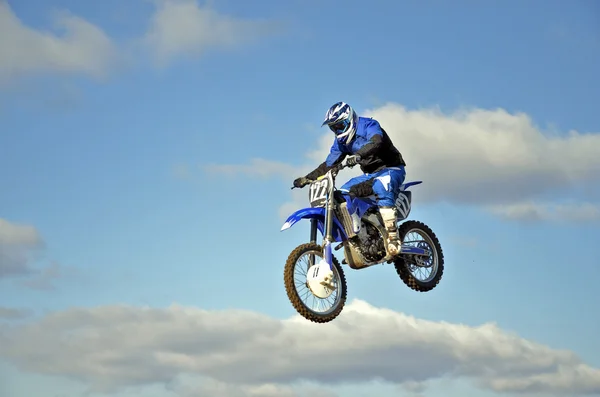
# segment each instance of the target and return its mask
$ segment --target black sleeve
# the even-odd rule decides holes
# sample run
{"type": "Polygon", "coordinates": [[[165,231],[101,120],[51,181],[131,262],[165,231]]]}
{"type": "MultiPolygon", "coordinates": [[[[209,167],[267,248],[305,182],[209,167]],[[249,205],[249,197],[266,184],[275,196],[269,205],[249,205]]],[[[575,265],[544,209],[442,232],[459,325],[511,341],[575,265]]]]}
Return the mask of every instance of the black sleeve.
{"type": "Polygon", "coordinates": [[[326,162],[323,162],[315,169],[306,175],[306,178],[311,180],[315,180],[320,176],[326,173],[331,167],[327,166],[326,162]]]}
{"type": "Polygon", "coordinates": [[[311,180],[316,180],[319,176],[323,175],[331,169],[338,164],[342,162],[346,155],[344,152],[332,166],[327,166],[326,161],[322,163],[315,169],[306,175],[306,179],[307,178],[311,180]]]}
{"type": "Polygon", "coordinates": [[[368,157],[379,150],[382,145],[383,141],[382,139],[382,135],[378,134],[374,134],[371,138],[368,143],[355,153],[362,158],[368,157]]]}

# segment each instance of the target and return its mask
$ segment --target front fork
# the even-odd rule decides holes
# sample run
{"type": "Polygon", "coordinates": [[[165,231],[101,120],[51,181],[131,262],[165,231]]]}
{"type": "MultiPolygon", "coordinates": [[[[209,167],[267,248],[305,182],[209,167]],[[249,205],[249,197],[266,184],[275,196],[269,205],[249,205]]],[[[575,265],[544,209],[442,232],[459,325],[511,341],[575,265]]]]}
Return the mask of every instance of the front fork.
{"type": "MultiPolygon", "coordinates": [[[[330,203],[327,208],[325,219],[325,235],[323,247],[323,251],[326,262],[329,264],[331,270],[333,270],[332,251],[331,243],[333,239],[331,232],[333,224],[333,203],[330,203]]],[[[318,230],[317,225],[317,219],[310,219],[310,242],[316,244],[317,240],[317,234],[318,230]]],[[[309,260],[309,264],[308,268],[313,266],[315,262],[315,256],[310,254],[309,260]]]]}
{"type": "Polygon", "coordinates": [[[327,203],[325,217],[325,233],[323,249],[324,249],[324,256],[326,261],[329,265],[331,270],[333,271],[332,250],[332,244],[333,240],[332,231],[333,226],[334,206],[334,201],[331,196],[332,192],[329,192],[327,199],[327,203]]]}
{"type": "MultiPolygon", "coordinates": [[[[318,230],[317,225],[317,220],[313,218],[311,219],[310,220],[310,242],[316,244],[317,240],[317,234],[318,230]]],[[[307,271],[315,264],[315,255],[310,253],[309,257],[309,261],[307,271]]]]}
{"type": "Polygon", "coordinates": [[[317,228],[317,220],[313,218],[314,219],[310,219],[310,242],[316,244],[317,234],[318,229],[317,228]]]}

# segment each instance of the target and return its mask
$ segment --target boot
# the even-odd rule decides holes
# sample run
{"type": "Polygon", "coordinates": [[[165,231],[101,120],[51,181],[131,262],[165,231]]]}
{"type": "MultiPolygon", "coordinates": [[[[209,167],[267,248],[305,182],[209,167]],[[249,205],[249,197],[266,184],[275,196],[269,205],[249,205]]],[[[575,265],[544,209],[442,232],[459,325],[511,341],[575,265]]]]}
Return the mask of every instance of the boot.
{"type": "Polygon", "coordinates": [[[400,253],[401,247],[401,242],[398,238],[396,207],[379,207],[379,211],[385,226],[388,236],[388,251],[389,255],[394,256],[400,253]]]}

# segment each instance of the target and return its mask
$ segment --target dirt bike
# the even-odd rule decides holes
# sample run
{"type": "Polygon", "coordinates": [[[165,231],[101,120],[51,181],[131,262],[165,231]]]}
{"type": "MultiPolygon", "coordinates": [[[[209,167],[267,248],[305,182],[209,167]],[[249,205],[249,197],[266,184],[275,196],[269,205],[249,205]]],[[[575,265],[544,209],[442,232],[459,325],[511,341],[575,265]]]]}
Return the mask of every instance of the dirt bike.
{"type": "Polygon", "coordinates": [[[308,320],[318,323],[330,322],[340,314],[344,307],[347,295],[347,286],[344,272],[332,251],[333,244],[338,243],[334,250],[344,249],[343,264],[355,270],[367,268],[379,264],[392,263],[401,280],[411,289],[425,293],[436,287],[441,280],[444,268],[444,257],[439,240],[432,230],[422,222],[414,220],[406,220],[411,211],[412,193],[408,188],[423,182],[415,181],[402,184],[395,202],[398,224],[398,235],[402,243],[400,253],[392,257],[388,252],[387,233],[374,196],[356,197],[345,195],[334,186],[337,173],[348,166],[346,159],[315,180],[310,182],[308,196],[310,207],[300,209],[291,214],[282,226],[281,231],[287,230],[302,219],[310,220],[310,242],[299,245],[290,253],[284,267],[284,280],[287,296],[298,313],[308,320]],[[415,272],[431,268],[431,274],[423,280],[416,277],[415,272]],[[302,272],[301,277],[306,277],[306,281],[295,281],[298,269],[302,272]],[[317,244],[317,230],[323,236],[321,244],[317,244]],[[421,238],[409,240],[411,233],[417,234],[421,238]],[[311,306],[303,300],[312,296],[313,300],[311,306]],[[308,257],[304,265],[297,265],[304,256],[308,257]],[[304,287],[309,290],[301,293],[298,287],[304,287]],[[320,261],[315,264],[315,257],[321,257],[320,261]]]}

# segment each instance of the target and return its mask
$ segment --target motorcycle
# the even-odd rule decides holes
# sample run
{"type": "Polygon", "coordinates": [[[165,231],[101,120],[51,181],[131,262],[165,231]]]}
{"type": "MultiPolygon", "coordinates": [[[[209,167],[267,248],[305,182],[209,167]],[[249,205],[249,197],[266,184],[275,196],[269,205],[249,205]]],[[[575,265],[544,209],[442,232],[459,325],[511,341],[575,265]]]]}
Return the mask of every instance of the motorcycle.
{"type": "Polygon", "coordinates": [[[306,319],[316,323],[330,322],[340,314],[346,302],[347,286],[344,271],[332,251],[343,248],[344,258],[341,263],[355,270],[364,269],[380,264],[393,264],[400,279],[411,289],[420,292],[430,291],[436,287],[442,278],[444,267],[444,255],[439,241],[432,229],[421,221],[407,220],[412,204],[412,191],[407,189],[423,181],[406,182],[400,186],[395,205],[397,211],[398,235],[402,243],[400,252],[394,257],[388,253],[387,233],[374,196],[362,197],[352,197],[339,191],[335,185],[336,176],[343,169],[348,167],[346,159],[309,184],[308,197],[310,207],[300,209],[288,216],[280,231],[287,230],[304,218],[310,220],[310,242],[301,244],[291,251],[284,266],[284,282],[287,295],[295,310],[306,319]],[[415,273],[426,269],[432,270],[428,278],[419,279],[415,273]],[[295,281],[297,270],[303,271],[304,281],[295,281]],[[304,256],[309,257],[303,266],[297,265],[304,256]],[[317,244],[317,230],[322,234],[322,242],[317,244]],[[421,236],[415,240],[407,238],[413,233],[421,236]],[[299,292],[298,287],[306,287],[309,292],[299,292]],[[311,306],[302,298],[313,298],[311,306]],[[315,264],[316,256],[321,259],[315,264]]]}

